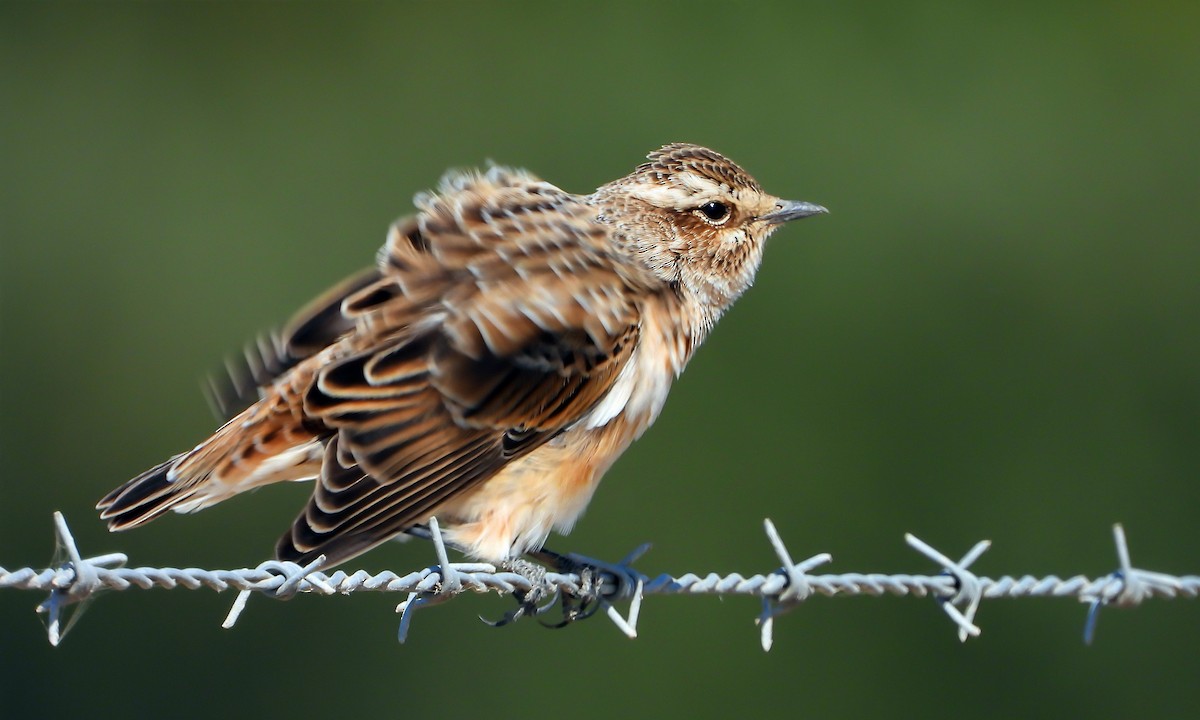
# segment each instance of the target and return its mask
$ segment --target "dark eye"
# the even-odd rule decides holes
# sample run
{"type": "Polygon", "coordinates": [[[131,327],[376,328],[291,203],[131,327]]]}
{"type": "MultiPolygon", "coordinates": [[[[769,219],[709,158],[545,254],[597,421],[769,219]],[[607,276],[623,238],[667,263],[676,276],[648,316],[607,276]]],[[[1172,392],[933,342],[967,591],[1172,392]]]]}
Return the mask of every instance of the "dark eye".
{"type": "Polygon", "coordinates": [[[717,201],[709,201],[699,207],[699,211],[708,221],[717,223],[722,222],[728,218],[730,211],[728,206],[724,203],[717,201]]]}

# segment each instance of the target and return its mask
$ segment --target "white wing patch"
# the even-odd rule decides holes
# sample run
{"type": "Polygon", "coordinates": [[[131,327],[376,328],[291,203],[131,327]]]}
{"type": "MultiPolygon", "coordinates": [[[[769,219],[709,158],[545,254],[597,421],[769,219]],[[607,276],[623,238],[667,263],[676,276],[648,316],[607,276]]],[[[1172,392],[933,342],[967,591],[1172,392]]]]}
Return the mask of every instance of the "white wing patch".
{"type": "Polygon", "coordinates": [[[637,362],[639,353],[636,349],[632,356],[622,369],[611,388],[589,413],[580,420],[583,427],[590,429],[602,427],[622,413],[628,404],[634,389],[638,369],[637,362]]]}

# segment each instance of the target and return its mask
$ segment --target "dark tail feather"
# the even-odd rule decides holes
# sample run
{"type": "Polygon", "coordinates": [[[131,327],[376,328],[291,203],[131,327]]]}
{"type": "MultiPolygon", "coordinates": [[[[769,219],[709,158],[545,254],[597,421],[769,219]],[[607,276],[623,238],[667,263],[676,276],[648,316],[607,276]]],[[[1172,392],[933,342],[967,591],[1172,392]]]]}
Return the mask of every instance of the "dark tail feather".
{"type": "Polygon", "coordinates": [[[189,483],[173,482],[168,479],[168,472],[182,456],[182,453],[146,471],[115,489],[100,500],[96,507],[101,511],[100,518],[108,521],[109,530],[118,531],[138,526],[159,516],[175,505],[191,496],[193,488],[189,483]]]}

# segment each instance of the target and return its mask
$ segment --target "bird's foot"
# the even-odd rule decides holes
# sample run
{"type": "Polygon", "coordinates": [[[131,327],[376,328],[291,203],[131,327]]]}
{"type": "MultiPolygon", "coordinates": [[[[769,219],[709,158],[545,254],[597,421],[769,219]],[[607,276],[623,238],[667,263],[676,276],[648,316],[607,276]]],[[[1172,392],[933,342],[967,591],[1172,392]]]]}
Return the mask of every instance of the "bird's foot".
{"type": "Polygon", "coordinates": [[[499,567],[502,571],[514,573],[524,578],[529,585],[528,589],[515,588],[512,595],[518,600],[518,607],[508,612],[498,620],[493,621],[480,617],[482,621],[493,627],[502,627],[526,616],[536,617],[551,609],[556,602],[560,593],[558,589],[548,584],[546,579],[547,569],[541,565],[519,558],[512,558],[502,562],[499,567]],[[544,601],[548,596],[549,600],[544,601]]]}
{"type": "Polygon", "coordinates": [[[650,545],[643,545],[615,565],[576,554],[561,554],[544,548],[527,554],[537,562],[521,559],[510,559],[501,564],[501,569],[519,575],[526,580],[529,589],[517,588],[513,593],[519,605],[496,621],[482,620],[495,628],[507,625],[523,617],[538,617],[550,611],[556,604],[560,606],[562,615],[556,623],[539,620],[545,627],[561,628],[605,610],[622,631],[631,637],[636,636],[636,620],[641,597],[641,590],[646,578],[630,567],[631,563],[648,549],[650,545]],[[631,598],[630,618],[622,618],[613,606],[613,602],[625,598],[631,598]],[[549,574],[574,577],[561,581],[557,578],[548,578],[549,574]]]}
{"type": "Polygon", "coordinates": [[[643,545],[617,564],[608,563],[577,554],[561,554],[544,548],[528,554],[559,573],[578,576],[577,591],[560,590],[562,617],[557,623],[542,622],[547,628],[561,628],[577,621],[587,619],[602,609],[609,610],[613,601],[624,598],[634,598],[635,603],[640,601],[640,589],[644,580],[641,574],[631,568],[630,564],[648,549],[650,545],[643,545]]]}

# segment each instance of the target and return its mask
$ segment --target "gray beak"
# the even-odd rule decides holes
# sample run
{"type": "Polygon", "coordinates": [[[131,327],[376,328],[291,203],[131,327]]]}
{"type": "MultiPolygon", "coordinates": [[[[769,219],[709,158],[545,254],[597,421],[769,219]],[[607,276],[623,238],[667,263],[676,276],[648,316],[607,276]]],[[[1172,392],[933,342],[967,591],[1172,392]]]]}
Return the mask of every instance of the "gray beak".
{"type": "Polygon", "coordinates": [[[759,217],[760,221],[775,225],[819,214],[828,213],[827,209],[821,206],[806,202],[781,200],[777,204],[775,210],[759,217]]]}

